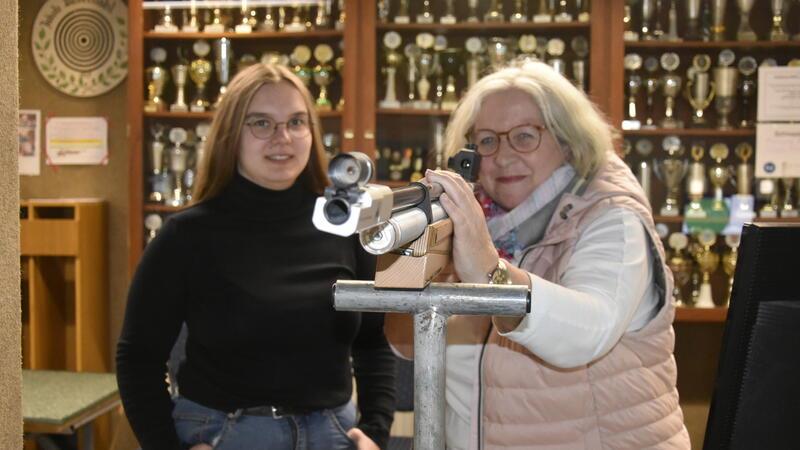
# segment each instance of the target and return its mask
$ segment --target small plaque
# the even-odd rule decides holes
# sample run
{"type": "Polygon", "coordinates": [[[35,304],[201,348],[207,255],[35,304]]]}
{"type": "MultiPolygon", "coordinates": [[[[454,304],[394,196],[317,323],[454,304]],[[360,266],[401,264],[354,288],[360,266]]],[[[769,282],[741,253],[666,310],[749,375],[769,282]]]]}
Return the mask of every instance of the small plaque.
{"type": "Polygon", "coordinates": [[[675,70],[679,67],[680,63],[680,58],[676,53],[672,52],[668,52],[661,55],[660,60],[662,68],[667,71],[671,72],[675,70]]]}
{"type": "Polygon", "coordinates": [[[388,48],[394,50],[398,48],[402,43],[402,39],[399,33],[391,31],[384,34],[383,40],[383,44],[388,48]]]}
{"type": "Polygon", "coordinates": [[[314,58],[323,65],[332,59],[333,59],[333,49],[327,44],[320,44],[315,47],[314,52],[314,58]]]}
{"type": "Polygon", "coordinates": [[[301,65],[305,65],[311,58],[311,51],[309,47],[304,45],[297,45],[294,49],[291,55],[291,59],[295,62],[301,65]]]}
{"type": "Polygon", "coordinates": [[[198,40],[194,42],[192,47],[193,51],[198,57],[203,58],[207,56],[210,52],[210,46],[208,42],[204,40],[198,40]]]}
{"type": "Polygon", "coordinates": [[[649,156],[652,152],[654,147],[653,142],[647,139],[642,139],[637,141],[635,145],[635,149],[638,154],[644,157],[649,156]]]}

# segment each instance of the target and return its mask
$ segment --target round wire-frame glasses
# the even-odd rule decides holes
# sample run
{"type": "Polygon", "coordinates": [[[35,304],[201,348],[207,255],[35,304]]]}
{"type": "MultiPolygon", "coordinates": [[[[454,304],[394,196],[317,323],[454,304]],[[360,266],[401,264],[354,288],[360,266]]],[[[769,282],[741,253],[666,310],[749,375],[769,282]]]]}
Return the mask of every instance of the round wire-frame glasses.
{"type": "Polygon", "coordinates": [[[503,132],[497,132],[493,130],[485,129],[476,130],[466,135],[466,139],[477,146],[477,151],[481,156],[486,157],[494,155],[499,148],[501,138],[505,136],[511,148],[518,153],[530,153],[538,149],[541,143],[543,133],[547,128],[546,126],[533,124],[522,124],[503,132]]]}
{"type": "Polygon", "coordinates": [[[250,130],[253,136],[262,140],[268,140],[274,137],[277,133],[279,127],[283,125],[291,137],[299,139],[306,137],[311,133],[311,122],[307,117],[297,116],[290,119],[284,122],[277,122],[265,117],[258,117],[247,120],[245,124],[250,130]]]}

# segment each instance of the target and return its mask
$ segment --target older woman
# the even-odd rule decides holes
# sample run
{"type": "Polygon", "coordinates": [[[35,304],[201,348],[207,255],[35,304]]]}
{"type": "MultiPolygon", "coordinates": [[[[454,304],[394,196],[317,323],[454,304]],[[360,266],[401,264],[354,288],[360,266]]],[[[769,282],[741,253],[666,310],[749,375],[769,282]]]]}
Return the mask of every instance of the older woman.
{"type": "Polygon", "coordinates": [[[326,161],[321,143],[320,125],[311,96],[302,82],[285,67],[257,64],[240,72],[231,82],[214,117],[193,206],[172,216],[147,248],[133,278],[117,354],[117,374],[123,406],[143,449],[242,450],[323,450],[342,449],[375,450],[386,447],[394,409],[394,358],[383,334],[380,314],[334,312],[330,286],[338,279],[368,279],[374,274],[375,263],[354,238],[343,238],[318,231],[311,223],[314,201],[326,184],[326,161]],[[188,326],[186,357],[178,372],[179,396],[171,400],[164,381],[165,363],[183,322],[188,326]],[[353,373],[357,381],[360,417],[351,401],[353,373]]]}
{"type": "MultiPolygon", "coordinates": [[[[674,311],[667,293],[671,292],[672,278],[664,263],[664,250],[655,231],[650,205],[630,171],[613,151],[612,130],[585,95],[545,64],[529,61],[485,76],[467,93],[453,116],[447,132],[447,149],[451,154],[470,142],[482,156],[478,199],[469,185],[452,172],[428,171],[426,178],[445,187],[440,201],[454,222],[454,269],[461,281],[476,283],[510,283],[530,286],[532,293],[532,311],[524,317],[452,318],[449,327],[447,358],[447,444],[449,449],[498,448],[690,448],[678,399],[672,323],[674,311]]],[[[401,344],[396,319],[386,326],[392,340],[401,344]]]]}

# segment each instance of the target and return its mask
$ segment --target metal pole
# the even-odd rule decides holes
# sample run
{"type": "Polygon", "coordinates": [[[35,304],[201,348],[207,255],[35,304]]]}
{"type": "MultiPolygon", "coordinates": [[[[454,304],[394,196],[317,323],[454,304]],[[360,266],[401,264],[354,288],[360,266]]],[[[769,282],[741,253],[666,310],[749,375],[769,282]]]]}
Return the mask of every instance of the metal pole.
{"type": "Polygon", "coordinates": [[[414,449],[445,449],[445,357],[447,316],[438,313],[434,310],[428,310],[414,314],[414,449]]]}
{"type": "Polygon", "coordinates": [[[530,311],[530,292],[526,286],[443,283],[432,283],[422,290],[374,289],[374,282],[339,280],[334,286],[334,308],[340,311],[393,312],[412,313],[414,317],[414,404],[415,426],[414,448],[418,450],[445,450],[445,359],[447,318],[452,314],[521,316],[530,311]]]}

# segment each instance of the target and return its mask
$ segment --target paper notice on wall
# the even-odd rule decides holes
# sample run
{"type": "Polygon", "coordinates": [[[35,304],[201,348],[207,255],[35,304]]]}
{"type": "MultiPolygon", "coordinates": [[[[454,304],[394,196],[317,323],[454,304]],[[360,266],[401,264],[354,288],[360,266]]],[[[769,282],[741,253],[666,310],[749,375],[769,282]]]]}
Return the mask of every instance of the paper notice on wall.
{"type": "Polygon", "coordinates": [[[47,120],[46,127],[46,145],[47,163],[51,165],[104,165],[108,163],[108,123],[105,117],[58,117],[47,120]]]}
{"type": "Polygon", "coordinates": [[[758,72],[758,122],[793,122],[800,121],[800,67],[759,67],[758,72]]]}
{"type": "Polygon", "coordinates": [[[41,144],[40,122],[41,112],[38,110],[19,110],[18,137],[18,167],[19,165],[18,173],[21,175],[40,175],[41,144]]]}
{"type": "Polygon", "coordinates": [[[757,178],[790,177],[800,177],[800,124],[758,124],[756,128],[756,145],[755,174],[757,178]]]}

